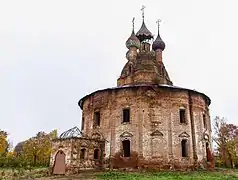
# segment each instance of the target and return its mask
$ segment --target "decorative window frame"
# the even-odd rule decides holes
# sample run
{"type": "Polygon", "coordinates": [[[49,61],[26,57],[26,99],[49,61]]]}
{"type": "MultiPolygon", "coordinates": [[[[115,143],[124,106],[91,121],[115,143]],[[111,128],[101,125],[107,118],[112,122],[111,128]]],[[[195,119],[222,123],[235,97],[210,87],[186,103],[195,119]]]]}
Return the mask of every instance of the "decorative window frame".
{"type": "Polygon", "coordinates": [[[190,135],[186,132],[185,131],[183,132],[182,133],[178,135],[179,139],[179,141],[181,152],[181,160],[185,161],[189,160],[190,154],[190,135]],[[186,140],[187,142],[186,141],[187,145],[186,144],[187,148],[186,146],[187,149],[187,156],[186,157],[182,157],[182,144],[181,146],[182,140],[186,140]]]}
{"type": "Polygon", "coordinates": [[[130,141],[130,152],[132,152],[132,145],[133,143],[132,142],[133,134],[127,131],[123,132],[120,136],[120,147],[121,153],[122,151],[121,157],[125,157],[123,155],[123,141],[128,140],[130,141]]]}

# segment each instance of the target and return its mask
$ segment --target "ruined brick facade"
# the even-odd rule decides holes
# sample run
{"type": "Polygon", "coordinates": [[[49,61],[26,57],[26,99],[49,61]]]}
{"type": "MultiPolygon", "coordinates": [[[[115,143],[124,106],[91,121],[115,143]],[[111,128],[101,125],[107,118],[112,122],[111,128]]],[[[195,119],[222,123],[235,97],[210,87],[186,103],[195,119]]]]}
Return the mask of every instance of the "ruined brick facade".
{"type": "Polygon", "coordinates": [[[195,161],[200,162],[206,162],[206,142],[208,142],[210,148],[211,142],[211,132],[210,119],[208,107],[209,100],[205,95],[197,92],[172,86],[154,85],[137,85],[139,86],[120,87],[113,89],[108,89],[96,92],[86,97],[82,107],[83,109],[84,127],[83,132],[90,135],[96,132],[101,133],[106,140],[105,147],[106,158],[113,159],[117,153],[122,153],[123,148],[122,142],[125,138],[130,140],[131,152],[138,152],[139,161],[149,165],[151,161],[156,162],[162,166],[167,166],[172,167],[177,164],[177,166],[190,166],[194,165],[195,161]],[[187,157],[182,157],[182,150],[181,143],[183,139],[187,140],[187,157]],[[127,107],[130,111],[130,122],[123,122],[123,111],[127,107]],[[100,112],[100,126],[94,126],[94,120],[93,116],[95,111],[100,112]],[[180,124],[180,109],[185,110],[185,122],[180,124]]]}
{"type": "MultiPolygon", "coordinates": [[[[127,62],[122,70],[121,74],[117,81],[117,87],[96,91],[84,97],[79,101],[79,105],[82,110],[81,130],[85,136],[91,137],[97,133],[105,142],[103,149],[104,153],[104,167],[119,168],[127,168],[125,167],[140,168],[169,169],[193,168],[199,166],[200,164],[207,165],[209,160],[208,155],[211,151],[211,125],[209,111],[210,99],[205,94],[192,90],[174,86],[163,63],[162,55],[165,48],[165,44],[161,38],[159,32],[157,38],[152,42],[153,35],[147,28],[143,19],[142,26],[136,34],[134,32],[134,24],[131,36],[126,40],[126,45],[129,50],[126,54],[127,62]]],[[[70,144],[75,140],[67,140],[64,151],[69,153],[74,145],[70,144]]],[[[54,143],[55,151],[61,142],[54,143]]],[[[76,145],[77,149],[82,146],[76,145]]],[[[76,164],[81,161],[75,161],[76,164]]],[[[81,144],[79,139],[78,144],[81,144]]],[[[94,159],[90,156],[89,159],[94,159]]]]}
{"type": "Polygon", "coordinates": [[[64,153],[65,157],[65,164],[66,172],[71,173],[76,173],[80,170],[99,168],[103,165],[104,161],[105,145],[105,141],[101,139],[92,137],[70,137],[72,138],[68,138],[56,139],[52,141],[52,150],[50,162],[50,166],[53,172],[54,165],[57,163],[55,160],[57,153],[62,151],[64,153]],[[95,159],[95,153],[97,153],[97,157],[95,159]]]}

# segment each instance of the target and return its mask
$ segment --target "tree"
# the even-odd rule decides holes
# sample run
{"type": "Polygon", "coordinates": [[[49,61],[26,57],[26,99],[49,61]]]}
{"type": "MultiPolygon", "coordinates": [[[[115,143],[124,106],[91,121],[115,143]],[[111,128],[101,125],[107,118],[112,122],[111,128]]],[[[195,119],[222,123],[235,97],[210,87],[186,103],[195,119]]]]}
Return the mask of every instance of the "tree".
{"type": "Polygon", "coordinates": [[[8,150],[8,146],[9,146],[7,139],[8,134],[7,133],[7,132],[0,130],[0,156],[5,156],[8,150]]]}
{"type": "Polygon", "coordinates": [[[238,164],[238,128],[237,126],[232,124],[228,124],[224,118],[216,117],[214,120],[214,134],[215,132],[213,139],[217,145],[217,149],[220,159],[221,163],[226,167],[231,166],[229,167],[233,167],[233,164],[238,164]]]}
{"type": "Polygon", "coordinates": [[[27,161],[31,163],[33,165],[48,165],[49,163],[51,151],[51,140],[57,137],[57,130],[54,130],[49,133],[41,132],[37,133],[36,136],[31,138],[24,142],[23,146],[22,147],[22,154],[27,161]]]}

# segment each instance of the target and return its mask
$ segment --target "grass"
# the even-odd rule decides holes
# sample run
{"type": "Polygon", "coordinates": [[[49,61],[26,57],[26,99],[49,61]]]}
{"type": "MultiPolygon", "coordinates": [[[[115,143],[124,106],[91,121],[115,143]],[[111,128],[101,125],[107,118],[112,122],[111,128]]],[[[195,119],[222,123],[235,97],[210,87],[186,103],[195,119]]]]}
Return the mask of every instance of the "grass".
{"type": "Polygon", "coordinates": [[[35,168],[35,167],[28,170],[27,170],[24,168],[0,168],[0,180],[4,180],[19,179],[34,179],[34,178],[47,176],[48,168],[49,167],[41,167],[35,168]]]}
{"type": "Polygon", "coordinates": [[[90,179],[113,180],[238,180],[238,170],[225,169],[221,169],[214,171],[208,171],[202,170],[204,171],[179,172],[173,172],[169,171],[165,172],[128,172],[114,171],[94,172],[90,172],[84,171],[76,175],[61,177],[63,176],[49,176],[47,173],[49,168],[37,168],[30,171],[21,169],[17,170],[7,169],[8,168],[0,169],[0,180],[31,179],[39,178],[45,177],[42,179],[59,179],[63,178],[74,179],[90,179]]]}
{"type": "Polygon", "coordinates": [[[118,172],[113,171],[109,172],[103,173],[95,175],[100,179],[109,180],[238,180],[238,171],[204,171],[184,172],[166,172],[148,173],[150,172],[144,173],[138,173],[140,172],[135,173],[123,172],[118,172]]]}

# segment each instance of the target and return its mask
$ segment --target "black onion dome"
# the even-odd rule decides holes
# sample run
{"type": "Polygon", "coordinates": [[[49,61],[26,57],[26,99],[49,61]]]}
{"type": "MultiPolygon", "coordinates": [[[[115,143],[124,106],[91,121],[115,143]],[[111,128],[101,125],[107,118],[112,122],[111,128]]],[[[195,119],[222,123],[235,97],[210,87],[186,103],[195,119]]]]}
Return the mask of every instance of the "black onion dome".
{"type": "Polygon", "coordinates": [[[142,25],[140,29],[136,34],[137,38],[141,41],[145,40],[146,39],[152,39],[153,37],[152,33],[148,30],[144,22],[144,19],[142,25]]]}
{"type": "Polygon", "coordinates": [[[134,30],[133,30],[131,35],[126,42],[126,46],[129,50],[131,46],[132,47],[136,47],[138,50],[140,47],[140,41],[136,36],[134,32],[134,30]]]}
{"type": "Polygon", "coordinates": [[[155,51],[155,50],[159,49],[163,51],[165,48],[165,44],[163,40],[161,38],[159,32],[159,27],[158,29],[158,34],[156,40],[154,41],[152,45],[152,49],[155,51]]]}

